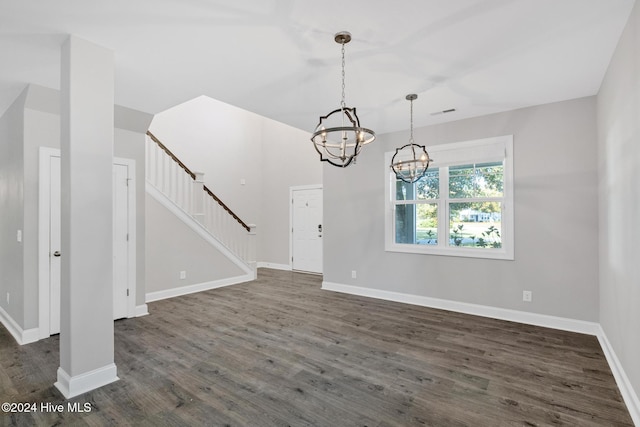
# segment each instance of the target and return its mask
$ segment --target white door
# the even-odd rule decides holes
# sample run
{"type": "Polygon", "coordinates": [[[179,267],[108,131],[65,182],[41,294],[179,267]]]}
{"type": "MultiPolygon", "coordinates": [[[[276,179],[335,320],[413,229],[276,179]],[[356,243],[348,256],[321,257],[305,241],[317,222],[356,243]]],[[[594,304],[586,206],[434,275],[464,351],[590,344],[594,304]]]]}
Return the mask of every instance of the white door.
{"type": "Polygon", "coordinates": [[[61,195],[61,180],[60,157],[51,156],[50,158],[50,206],[49,210],[50,226],[49,251],[50,257],[49,266],[50,288],[49,312],[50,322],[50,334],[56,334],[60,332],[60,290],[61,268],[61,203],[60,199],[61,195]]]}
{"type": "Polygon", "coordinates": [[[323,257],[323,247],[322,243],[323,229],[323,195],[321,187],[312,189],[301,189],[292,191],[292,203],[293,207],[292,212],[292,267],[294,270],[318,273],[322,273],[323,257]]]}
{"type": "MultiPolygon", "coordinates": [[[[113,288],[114,299],[113,303],[114,319],[127,317],[127,309],[129,292],[128,257],[129,244],[128,227],[128,165],[114,163],[113,168],[113,288]]],[[[49,211],[50,221],[50,244],[49,251],[50,255],[49,276],[50,290],[49,313],[49,328],[51,336],[60,332],[60,259],[65,255],[60,253],[61,239],[61,207],[60,202],[61,182],[60,156],[50,156],[50,207],[49,211]]]]}
{"type": "Polygon", "coordinates": [[[128,253],[129,247],[128,240],[129,236],[128,223],[128,169],[127,165],[119,164],[114,163],[113,168],[113,293],[113,301],[114,319],[118,319],[127,317],[127,309],[129,289],[128,278],[128,253]]]}

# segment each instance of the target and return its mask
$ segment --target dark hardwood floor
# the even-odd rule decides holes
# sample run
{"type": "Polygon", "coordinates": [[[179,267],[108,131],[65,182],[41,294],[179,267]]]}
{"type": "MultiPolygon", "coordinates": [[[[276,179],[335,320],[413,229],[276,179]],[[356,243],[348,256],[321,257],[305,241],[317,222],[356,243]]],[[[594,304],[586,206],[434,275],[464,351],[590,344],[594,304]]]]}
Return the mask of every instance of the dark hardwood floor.
{"type": "MultiPolygon", "coordinates": [[[[324,291],[319,276],[261,269],[256,282],[150,303],[150,316],[115,322],[115,360],[121,380],[70,401],[90,405],[90,413],[61,413],[1,414],[3,425],[108,425],[177,426],[183,425],[242,426],[530,426],[556,425],[579,426],[633,426],[596,337],[324,291]]],[[[58,364],[58,337],[20,347],[0,325],[0,402],[64,403],[54,386],[58,364]]]]}

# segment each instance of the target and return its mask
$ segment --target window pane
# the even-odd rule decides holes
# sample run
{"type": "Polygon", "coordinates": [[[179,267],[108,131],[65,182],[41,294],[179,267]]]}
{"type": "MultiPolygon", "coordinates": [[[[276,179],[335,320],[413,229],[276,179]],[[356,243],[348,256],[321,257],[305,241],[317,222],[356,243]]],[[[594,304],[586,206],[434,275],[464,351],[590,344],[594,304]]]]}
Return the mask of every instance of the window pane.
{"type": "Polygon", "coordinates": [[[504,171],[503,162],[488,163],[453,166],[449,168],[449,194],[451,198],[490,197],[503,197],[504,171]]]}
{"type": "Polygon", "coordinates": [[[452,198],[457,198],[474,197],[474,192],[473,165],[462,165],[460,166],[453,166],[449,168],[449,196],[452,198]]]}
{"type": "Polygon", "coordinates": [[[437,204],[419,204],[417,207],[416,243],[423,245],[437,245],[438,241],[438,211],[437,204]]]}
{"type": "Polygon", "coordinates": [[[503,197],[504,179],[504,167],[502,162],[495,162],[493,163],[476,164],[476,173],[475,177],[476,185],[476,197],[503,197]]]}
{"type": "Polygon", "coordinates": [[[419,204],[417,205],[396,205],[395,210],[395,242],[402,244],[437,245],[437,204],[419,204]]]}
{"type": "Polygon", "coordinates": [[[439,170],[436,168],[426,170],[427,171],[424,177],[417,181],[416,185],[417,199],[439,199],[439,170]]]}
{"type": "Polygon", "coordinates": [[[501,221],[502,212],[501,202],[478,202],[476,203],[452,203],[449,205],[450,209],[450,229],[449,242],[450,246],[454,246],[493,249],[502,247],[501,232],[502,232],[501,221]]]}
{"type": "Polygon", "coordinates": [[[415,200],[415,188],[413,184],[407,183],[401,180],[396,180],[396,196],[395,200],[415,200]]]}

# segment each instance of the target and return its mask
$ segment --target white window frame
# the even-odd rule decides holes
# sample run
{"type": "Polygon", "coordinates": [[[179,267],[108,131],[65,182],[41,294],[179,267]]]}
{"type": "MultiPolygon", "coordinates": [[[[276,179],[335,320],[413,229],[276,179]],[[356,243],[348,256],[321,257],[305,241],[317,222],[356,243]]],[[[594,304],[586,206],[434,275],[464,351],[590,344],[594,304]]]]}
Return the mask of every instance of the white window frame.
{"type": "MultiPolygon", "coordinates": [[[[385,250],[391,252],[399,252],[462,257],[514,260],[513,156],[513,135],[495,137],[454,143],[434,145],[427,148],[430,156],[434,160],[429,167],[440,169],[440,196],[438,200],[438,245],[403,244],[395,242],[395,205],[396,178],[389,166],[395,151],[385,153],[385,250]],[[469,248],[452,245],[450,241],[448,175],[449,166],[488,162],[491,161],[504,161],[504,181],[501,224],[501,248],[469,248]]],[[[420,199],[420,203],[426,202],[420,199]]]]}

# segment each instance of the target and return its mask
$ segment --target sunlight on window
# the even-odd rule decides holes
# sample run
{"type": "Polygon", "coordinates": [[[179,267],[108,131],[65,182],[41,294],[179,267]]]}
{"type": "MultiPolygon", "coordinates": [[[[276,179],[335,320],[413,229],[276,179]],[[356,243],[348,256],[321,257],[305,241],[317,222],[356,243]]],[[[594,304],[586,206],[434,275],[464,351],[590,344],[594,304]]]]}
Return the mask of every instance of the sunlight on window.
{"type": "Polygon", "coordinates": [[[436,145],[431,150],[434,162],[423,178],[412,184],[401,181],[387,171],[388,181],[387,190],[394,189],[385,202],[389,208],[385,217],[385,228],[388,234],[385,238],[385,249],[393,251],[458,256],[513,259],[513,204],[512,149],[513,139],[511,135],[459,143],[436,145]]]}

